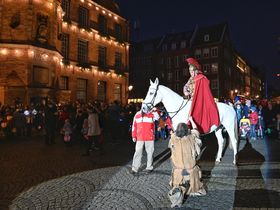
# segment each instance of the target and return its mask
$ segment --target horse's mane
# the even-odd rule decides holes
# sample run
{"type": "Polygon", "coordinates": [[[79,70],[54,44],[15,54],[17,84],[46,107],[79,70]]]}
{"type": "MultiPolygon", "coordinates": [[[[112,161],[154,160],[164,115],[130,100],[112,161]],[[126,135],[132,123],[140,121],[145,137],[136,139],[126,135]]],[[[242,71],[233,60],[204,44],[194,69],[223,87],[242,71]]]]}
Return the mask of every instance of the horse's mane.
{"type": "Polygon", "coordinates": [[[169,88],[163,85],[159,85],[159,87],[164,89],[172,93],[173,95],[174,93],[174,96],[178,98],[182,98],[182,96],[177,93],[169,88]]]}

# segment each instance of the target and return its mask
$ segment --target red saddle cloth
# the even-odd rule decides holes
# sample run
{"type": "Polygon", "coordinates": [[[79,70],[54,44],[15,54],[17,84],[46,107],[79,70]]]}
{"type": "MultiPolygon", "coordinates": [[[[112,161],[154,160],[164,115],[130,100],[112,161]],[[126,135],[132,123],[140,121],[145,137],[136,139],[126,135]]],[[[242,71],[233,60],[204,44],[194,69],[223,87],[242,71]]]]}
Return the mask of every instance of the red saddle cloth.
{"type": "Polygon", "coordinates": [[[194,78],[195,84],[195,89],[190,112],[190,116],[192,116],[194,121],[195,122],[200,133],[208,133],[213,125],[219,126],[220,124],[218,109],[211,92],[211,90],[209,86],[209,81],[203,74],[199,74],[194,78]]]}

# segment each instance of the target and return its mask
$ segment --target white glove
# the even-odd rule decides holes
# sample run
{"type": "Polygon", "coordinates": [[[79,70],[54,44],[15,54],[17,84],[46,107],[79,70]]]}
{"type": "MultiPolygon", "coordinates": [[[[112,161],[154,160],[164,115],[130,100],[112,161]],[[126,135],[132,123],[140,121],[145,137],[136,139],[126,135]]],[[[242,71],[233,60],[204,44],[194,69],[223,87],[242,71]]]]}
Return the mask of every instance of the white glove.
{"type": "Polygon", "coordinates": [[[136,138],[132,138],[133,142],[136,142],[136,138]]]}

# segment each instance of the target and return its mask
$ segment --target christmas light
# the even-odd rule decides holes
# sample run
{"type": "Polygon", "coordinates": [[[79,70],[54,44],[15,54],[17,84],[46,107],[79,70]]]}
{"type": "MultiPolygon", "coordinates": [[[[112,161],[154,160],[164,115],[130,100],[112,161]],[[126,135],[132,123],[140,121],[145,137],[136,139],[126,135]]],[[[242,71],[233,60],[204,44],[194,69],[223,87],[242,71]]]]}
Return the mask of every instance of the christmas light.
{"type": "Polygon", "coordinates": [[[8,50],[6,49],[2,49],[1,52],[2,55],[7,55],[8,54],[8,50]]]}

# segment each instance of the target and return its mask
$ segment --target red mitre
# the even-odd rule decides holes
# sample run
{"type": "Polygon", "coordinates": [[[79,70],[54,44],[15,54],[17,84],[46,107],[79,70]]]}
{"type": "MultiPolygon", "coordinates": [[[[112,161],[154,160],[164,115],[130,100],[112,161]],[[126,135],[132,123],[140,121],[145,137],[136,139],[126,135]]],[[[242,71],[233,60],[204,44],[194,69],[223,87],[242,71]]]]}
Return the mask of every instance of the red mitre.
{"type": "Polygon", "coordinates": [[[198,71],[201,71],[201,67],[197,60],[193,58],[188,58],[185,60],[189,63],[188,64],[194,65],[198,71]]]}

